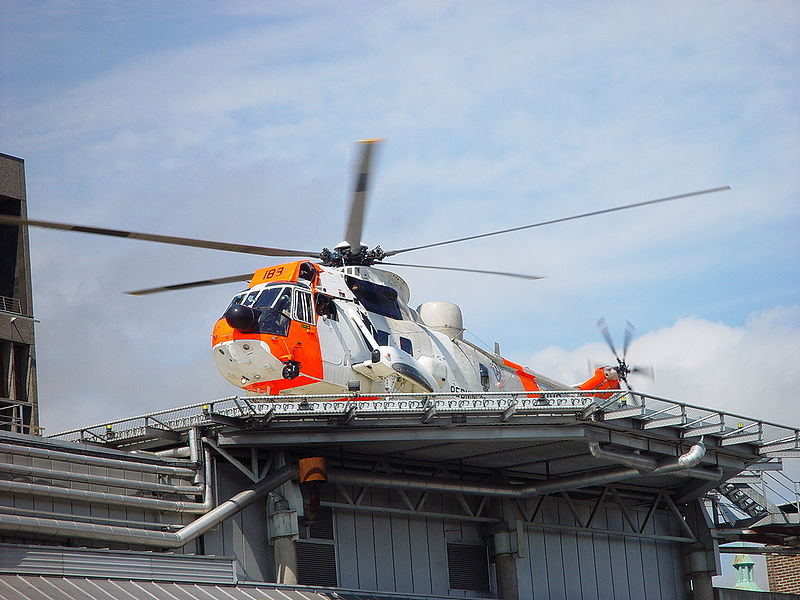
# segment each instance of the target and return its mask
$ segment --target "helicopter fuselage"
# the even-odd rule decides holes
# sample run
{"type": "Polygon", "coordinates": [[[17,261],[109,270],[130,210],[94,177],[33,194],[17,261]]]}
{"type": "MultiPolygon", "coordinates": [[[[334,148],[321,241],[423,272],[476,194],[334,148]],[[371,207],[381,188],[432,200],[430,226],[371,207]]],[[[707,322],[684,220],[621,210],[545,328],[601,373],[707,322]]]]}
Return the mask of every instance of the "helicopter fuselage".
{"type": "Polygon", "coordinates": [[[212,337],[213,355],[218,369],[229,382],[255,395],[307,394],[436,392],[460,394],[494,391],[538,391],[561,387],[494,353],[490,353],[464,340],[460,309],[450,302],[428,302],[414,310],[408,306],[408,285],[394,273],[367,266],[328,267],[303,260],[257,270],[248,289],[237,294],[223,316],[216,323],[212,337]]]}

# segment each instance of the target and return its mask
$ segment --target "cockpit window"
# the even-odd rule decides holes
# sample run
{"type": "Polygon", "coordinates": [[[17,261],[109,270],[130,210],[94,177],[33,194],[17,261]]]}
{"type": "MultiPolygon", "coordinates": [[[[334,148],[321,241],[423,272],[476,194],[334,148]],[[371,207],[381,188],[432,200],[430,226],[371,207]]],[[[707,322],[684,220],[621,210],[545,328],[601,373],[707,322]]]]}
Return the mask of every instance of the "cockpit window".
{"type": "Polygon", "coordinates": [[[254,308],[270,308],[272,307],[280,292],[284,288],[278,287],[270,287],[265,289],[264,289],[253,305],[254,308]]]}
{"type": "Polygon", "coordinates": [[[248,293],[241,303],[242,305],[247,306],[252,306],[254,302],[258,296],[261,290],[255,290],[248,293]]]}
{"type": "Polygon", "coordinates": [[[299,289],[295,291],[294,317],[298,320],[307,323],[314,323],[314,318],[311,298],[311,293],[299,289]]]}

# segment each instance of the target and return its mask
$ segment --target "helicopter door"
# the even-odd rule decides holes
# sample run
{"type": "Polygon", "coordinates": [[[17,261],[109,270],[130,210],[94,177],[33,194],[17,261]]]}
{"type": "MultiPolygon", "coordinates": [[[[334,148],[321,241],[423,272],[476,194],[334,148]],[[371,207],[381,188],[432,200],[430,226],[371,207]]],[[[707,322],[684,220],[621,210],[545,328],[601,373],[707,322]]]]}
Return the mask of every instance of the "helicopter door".
{"type": "Polygon", "coordinates": [[[302,289],[294,288],[291,314],[292,318],[289,331],[289,346],[292,360],[297,361],[300,365],[301,374],[318,380],[323,378],[323,367],[316,325],[314,323],[314,316],[311,292],[302,289]]]}

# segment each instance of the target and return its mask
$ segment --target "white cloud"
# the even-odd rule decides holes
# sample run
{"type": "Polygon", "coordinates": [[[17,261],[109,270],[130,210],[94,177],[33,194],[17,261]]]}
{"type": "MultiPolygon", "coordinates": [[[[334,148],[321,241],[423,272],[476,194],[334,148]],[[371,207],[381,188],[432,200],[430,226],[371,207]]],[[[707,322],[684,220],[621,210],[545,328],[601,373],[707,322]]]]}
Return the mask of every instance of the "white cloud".
{"type": "MultiPolygon", "coordinates": [[[[630,363],[654,366],[655,380],[632,376],[631,382],[637,390],[674,400],[775,422],[794,427],[800,426],[800,409],[798,405],[800,378],[797,362],[800,351],[800,305],[785,307],[776,307],[750,315],[745,324],[737,327],[694,317],[681,318],[671,326],[645,333],[631,342],[628,357],[630,363]]],[[[576,382],[588,378],[588,363],[614,364],[610,351],[602,343],[590,343],[569,351],[558,347],[549,347],[533,355],[528,362],[531,367],[545,374],[552,373],[566,382],[576,382]]]]}

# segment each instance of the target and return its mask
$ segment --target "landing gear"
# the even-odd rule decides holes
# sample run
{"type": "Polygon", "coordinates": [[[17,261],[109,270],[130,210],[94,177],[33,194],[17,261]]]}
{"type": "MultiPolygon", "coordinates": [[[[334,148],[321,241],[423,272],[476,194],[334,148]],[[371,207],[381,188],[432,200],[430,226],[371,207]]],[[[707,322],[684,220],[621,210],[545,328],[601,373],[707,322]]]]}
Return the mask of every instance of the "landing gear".
{"type": "Polygon", "coordinates": [[[293,379],[299,376],[301,366],[299,362],[294,360],[285,361],[282,373],[283,378],[289,380],[293,379]]]}

